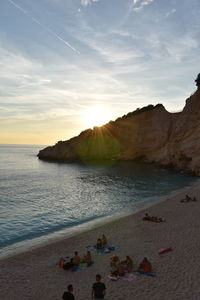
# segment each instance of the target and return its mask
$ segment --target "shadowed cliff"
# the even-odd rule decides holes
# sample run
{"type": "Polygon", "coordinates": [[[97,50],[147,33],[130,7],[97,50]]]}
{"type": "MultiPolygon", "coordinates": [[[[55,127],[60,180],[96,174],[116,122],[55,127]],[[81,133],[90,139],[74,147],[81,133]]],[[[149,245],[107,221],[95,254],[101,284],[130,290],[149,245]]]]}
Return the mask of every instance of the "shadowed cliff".
{"type": "Polygon", "coordinates": [[[164,165],[170,165],[180,170],[200,175],[200,92],[198,76],[196,80],[198,88],[194,94],[186,100],[186,104],[182,112],[178,113],[170,113],[166,111],[163,105],[159,104],[155,106],[152,105],[139,109],[105,125],[100,127],[95,127],[81,132],[79,136],[73,138],[67,141],[59,141],[56,145],[45,148],[39,152],[38,157],[45,160],[66,161],[109,160],[121,159],[122,160],[129,160],[140,159],[147,162],[155,162],[164,165]]]}

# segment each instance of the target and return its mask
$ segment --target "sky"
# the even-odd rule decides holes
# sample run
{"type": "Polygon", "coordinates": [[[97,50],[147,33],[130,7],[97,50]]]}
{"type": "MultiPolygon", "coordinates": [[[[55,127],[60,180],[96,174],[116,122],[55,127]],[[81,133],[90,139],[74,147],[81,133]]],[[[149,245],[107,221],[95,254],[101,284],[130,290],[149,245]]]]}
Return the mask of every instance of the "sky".
{"type": "Polygon", "coordinates": [[[200,0],[194,0],[33,0],[0,0],[0,144],[26,144],[51,145],[60,140],[66,140],[95,125],[100,125],[144,106],[151,104],[162,103],[169,112],[181,111],[185,105],[185,101],[196,89],[194,81],[200,71],[200,0]]]}

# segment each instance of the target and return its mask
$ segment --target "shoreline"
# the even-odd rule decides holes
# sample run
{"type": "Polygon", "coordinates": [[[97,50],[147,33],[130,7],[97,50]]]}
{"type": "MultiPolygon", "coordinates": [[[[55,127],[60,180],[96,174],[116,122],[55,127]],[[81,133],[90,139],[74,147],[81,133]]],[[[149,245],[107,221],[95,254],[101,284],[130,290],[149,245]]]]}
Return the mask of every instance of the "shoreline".
{"type": "Polygon", "coordinates": [[[12,257],[31,251],[37,250],[38,248],[42,248],[51,244],[52,243],[56,243],[60,241],[75,237],[88,231],[93,230],[100,227],[108,225],[111,223],[115,222],[127,217],[132,216],[140,212],[150,208],[160,203],[167,201],[168,199],[180,194],[185,193],[192,188],[194,188],[200,184],[200,178],[198,183],[196,182],[191,184],[184,188],[181,188],[172,192],[166,196],[158,197],[160,198],[151,202],[147,201],[147,202],[141,204],[137,207],[133,208],[133,212],[132,210],[131,213],[129,208],[126,212],[125,209],[122,213],[118,212],[112,215],[105,216],[94,220],[90,221],[68,228],[53,232],[44,236],[37,237],[32,239],[25,240],[2,248],[3,252],[0,251],[0,261],[12,257]]]}
{"type": "Polygon", "coordinates": [[[148,214],[163,217],[167,220],[162,223],[145,222],[141,220],[147,207],[134,214],[129,215],[71,237],[62,239],[17,255],[0,260],[1,271],[0,276],[1,285],[0,298],[4,300],[35,300],[40,299],[47,300],[62,299],[62,295],[68,284],[73,283],[76,300],[85,300],[91,297],[91,286],[95,279],[95,274],[100,273],[107,287],[107,299],[112,300],[117,299],[168,300],[181,300],[185,299],[196,300],[200,298],[199,286],[200,282],[198,262],[200,257],[199,250],[200,244],[199,237],[200,220],[199,216],[200,210],[200,183],[195,183],[172,196],[148,208],[148,214]],[[94,264],[86,270],[78,272],[72,272],[61,269],[56,264],[60,257],[73,256],[74,251],[78,251],[82,257],[87,250],[86,246],[93,245],[102,233],[106,235],[109,243],[117,245],[118,249],[108,254],[102,255],[91,252],[94,264]],[[122,260],[128,254],[134,261],[134,270],[146,255],[153,265],[153,270],[156,274],[155,278],[134,274],[132,282],[120,280],[114,282],[108,279],[109,269],[109,257],[114,254],[118,255],[122,260]],[[198,202],[180,203],[181,199],[185,196],[186,192],[191,196],[196,196],[198,202]],[[158,251],[164,247],[173,247],[172,252],[159,256],[158,251]]]}

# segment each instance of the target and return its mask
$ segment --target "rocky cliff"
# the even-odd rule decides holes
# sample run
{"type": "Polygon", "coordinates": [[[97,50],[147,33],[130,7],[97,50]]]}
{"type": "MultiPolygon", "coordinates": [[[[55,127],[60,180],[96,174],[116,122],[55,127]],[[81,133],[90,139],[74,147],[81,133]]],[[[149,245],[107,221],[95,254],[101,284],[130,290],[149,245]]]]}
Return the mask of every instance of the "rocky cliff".
{"type": "Polygon", "coordinates": [[[40,151],[38,155],[39,159],[66,161],[75,161],[80,160],[82,161],[94,159],[119,159],[126,160],[141,159],[147,162],[155,162],[164,165],[170,165],[180,170],[200,175],[200,88],[198,87],[197,91],[189,98],[186,100],[186,104],[182,112],[178,113],[170,113],[160,104],[155,106],[151,105],[135,111],[124,116],[101,127],[97,127],[84,131],[78,136],[66,141],[59,141],[56,145],[48,147],[40,151]]]}

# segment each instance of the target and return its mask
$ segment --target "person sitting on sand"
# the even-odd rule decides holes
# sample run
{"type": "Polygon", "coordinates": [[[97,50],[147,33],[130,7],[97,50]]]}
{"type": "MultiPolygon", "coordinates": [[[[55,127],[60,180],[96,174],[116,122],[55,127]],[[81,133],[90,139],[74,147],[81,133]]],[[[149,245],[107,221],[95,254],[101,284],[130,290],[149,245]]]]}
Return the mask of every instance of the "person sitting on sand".
{"type": "Polygon", "coordinates": [[[99,237],[98,239],[95,247],[98,249],[102,249],[103,247],[102,241],[99,237]]]}
{"type": "Polygon", "coordinates": [[[152,266],[151,264],[145,256],[142,262],[141,262],[137,270],[138,271],[150,272],[151,274],[152,270],[152,266]]]}
{"type": "Polygon", "coordinates": [[[119,264],[118,262],[117,269],[117,275],[123,277],[125,274],[125,270],[124,265],[121,261],[119,264]]]}
{"type": "Polygon", "coordinates": [[[120,261],[118,256],[114,255],[111,257],[110,258],[110,264],[111,268],[112,266],[116,266],[120,261]]]}
{"type": "Polygon", "coordinates": [[[112,264],[110,270],[110,272],[112,275],[117,277],[118,275],[118,266],[116,264],[112,264]]]}
{"type": "Polygon", "coordinates": [[[65,260],[62,256],[60,259],[56,264],[57,265],[60,267],[63,267],[66,261],[65,260]]]}
{"type": "Polygon", "coordinates": [[[82,261],[84,262],[82,263],[87,263],[88,266],[91,265],[92,261],[91,253],[92,252],[88,251],[87,252],[84,256],[82,261]]]}
{"type": "Polygon", "coordinates": [[[126,259],[122,262],[126,271],[129,273],[132,271],[133,267],[133,263],[132,259],[128,256],[126,256],[126,259]]]}
{"type": "Polygon", "coordinates": [[[192,200],[191,197],[186,194],[186,198],[185,196],[186,201],[188,201],[188,202],[192,200]]]}
{"type": "Polygon", "coordinates": [[[73,262],[73,258],[71,258],[70,261],[64,263],[63,268],[64,270],[68,270],[72,268],[73,268],[74,264],[73,262]]]}
{"type": "Polygon", "coordinates": [[[111,258],[110,256],[110,265],[111,269],[110,270],[112,275],[113,275],[117,276],[118,274],[118,265],[120,262],[119,257],[115,255],[114,254],[111,258]]]}
{"type": "Polygon", "coordinates": [[[192,200],[192,198],[186,194],[185,198],[180,201],[181,202],[188,202],[192,200]]]}
{"type": "Polygon", "coordinates": [[[104,247],[106,247],[107,243],[107,239],[105,235],[103,233],[101,240],[103,248],[104,247]]]}
{"type": "Polygon", "coordinates": [[[79,265],[81,261],[80,256],[79,256],[77,251],[74,252],[73,262],[74,266],[79,266],[79,265]]]}

